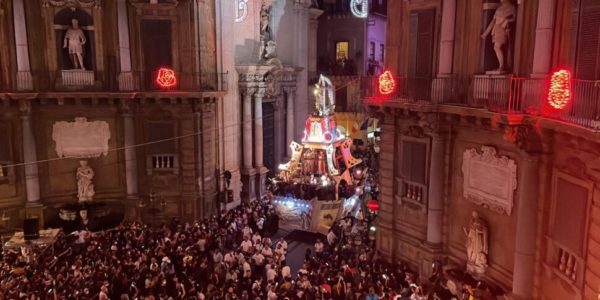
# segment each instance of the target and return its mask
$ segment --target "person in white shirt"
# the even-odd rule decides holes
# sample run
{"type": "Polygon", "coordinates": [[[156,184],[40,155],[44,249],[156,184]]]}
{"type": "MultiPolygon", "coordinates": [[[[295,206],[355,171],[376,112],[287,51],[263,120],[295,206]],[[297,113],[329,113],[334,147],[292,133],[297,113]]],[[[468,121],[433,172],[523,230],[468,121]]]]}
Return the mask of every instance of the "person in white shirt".
{"type": "Polygon", "coordinates": [[[277,276],[277,272],[275,268],[275,267],[270,264],[267,264],[266,269],[267,269],[266,273],[267,281],[270,282],[275,282],[275,280],[277,276]]]}
{"type": "Polygon", "coordinates": [[[286,265],[281,268],[281,275],[283,279],[290,278],[291,278],[291,268],[288,266],[286,265]]]}
{"type": "Polygon", "coordinates": [[[224,257],[224,262],[228,264],[229,267],[233,266],[237,259],[233,251],[230,251],[226,253],[224,257]]]}
{"type": "Polygon", "coordinates": [[[246,254],[250,254],[252,250],[253,246],[252,242],[250,241],[248,237],[244,237],[242,242],[240,246],[241,246],[242,252],[246,254]]]}
{"type": "Polygon", "coordinates": [[[275,286],[272,286],[269,290],[267,294],[267,299],[270,300],[277,300],[278,298],[278,297],[275,291],[275,286]]]}
{"type": "Polygon", "coordinates": [[[268,258],[272,257],[273,256],[273,252],[271,248],[269,247],[263,247],[262,252],[261,250],[262,255],[263,255],[268,258]]]}
{"type": "Polygon", "coordinates": [[[247,237],[249,239],[250,239],[252,234],[252,229],[247,225],[246,224],[242,230],[243,236],[245,238],[247,237]]]}
{"type": "Polygon", "coordinates": [[[264,265],[265,257],[258,251],[256,251],[254,255],[253,254],[252,259],[254,263],[257,267],[260,267],[264,265]]]}
{"type": "Polygon", "coordinates": [[[259,233],[257,232],[256,234],[255,232],[251,239],[254,244],[258,244],[260,243],[262,239],[259,233]]]}

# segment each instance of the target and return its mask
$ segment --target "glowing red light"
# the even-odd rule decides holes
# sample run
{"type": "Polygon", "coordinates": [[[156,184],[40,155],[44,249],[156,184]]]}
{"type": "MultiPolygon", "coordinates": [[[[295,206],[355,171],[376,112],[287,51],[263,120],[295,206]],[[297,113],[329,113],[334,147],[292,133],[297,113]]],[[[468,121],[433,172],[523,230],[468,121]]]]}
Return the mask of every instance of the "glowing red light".
{"type": "Polygon", "coordinates": [[[380,75],[378,79],[379,85],[379,93],[383,95],[388,95],[392,93],[394,91],[396,83],[392,74],[389,70],[384,72],[380,75]]]}
{"type": "Polygon", "coordinates": [[[367,207],[369,211],[374,213],[378,212],[379,206],[379,204],[377,200],[369,200],[367,203],[367,207]]]}
{"type": "Polygon", "coordinates": [[[563,69],[558,71],[554,72],[550,80],[550,85],[548,95],[548,103],[552,108],[560,110],[564,109],[569,103],[571,99],[571,74],[567,69],[563,69]]]}
{"type": "Polygon", "coordinates": [[[163,88],[171,88],[175,86],[176,86],[177,82],[176,75],[175,77],[175,73],[172,69],[166,68],[160,68],[157,73],[156,80],[155,80],[158,85],[163,88]]]}

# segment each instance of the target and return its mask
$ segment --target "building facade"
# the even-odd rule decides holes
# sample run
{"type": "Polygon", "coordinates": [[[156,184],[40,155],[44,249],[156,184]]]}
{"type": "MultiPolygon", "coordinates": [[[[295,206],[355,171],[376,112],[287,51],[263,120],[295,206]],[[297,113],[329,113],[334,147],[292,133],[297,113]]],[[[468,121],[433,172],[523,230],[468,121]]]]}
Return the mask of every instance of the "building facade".
{"type": "Polygon", "coordinates": [[[332,1],[320,0],[319,5],[324,12],[319,19],[318,44],[318,73],[340,76],[359,75],[374,75],[379,73],[383,66],[385,58],[387,0],[370,0],[367,18],[358,18],[352,14],[349,1],[332,1]]]}
{"type": "Polygon", "coordinates": [[[234,192],[234,201],[228,207],[236,205],[243,199],[255,199],[265,194],[264,187],[268,174],[277,171],[278,164],[291,154],[288,146],[291,141],[299,139],[304,120],[313,107],[310,101],[308,85],[308,74],[311,67],[316,69],[316,17],[322,12],[309,0],[275,0],[271,1],[225,0],[217,0],[217,63],[219,71],[232,70],[228,75],[230,85],[220,114],[223,122],[220,131],[220,139],[224,146],[221,150],[222,169],[229,170],[233,175],[231,186],[234,192]]]}
{"type": "Polygon", "coordinates": [[[597,299],[600,289],[599,233],[598,164],[600,156],[597,133],[599,122],[598,51],[600,32],[597,25],[600,8],[598,1],[535,0],[531,1],[506,1],[426,0],[422,1],[389,1],[388,18],[386,67],[395,72],[395,91],[390,95],[381,95],[374,89],[370,97],[380,103],[383,114],[381,141],[381,189],[377,236],[378,249],[387,257],[406,262],[425,276],[432,273],[432,262],[441,261],[447,269],[461,270],[499,290],[510,299],[597,299]],[[563,73],[554,74],[559,69],[570,71],[571,79],[563,73]],[[555,95],[569,90],[570,98],[555,95]]]}
{"type": "Polygon", "coordinates": [[[216,213],[219,177],[222,172],[218,164],[218,109],[225,93],[226,78],[217,72],[214,3],[193,1],[85,1],[15,1],[0,1],[1,78],[0,98],[2,102],[0,118],[2,156],[0,160],[0,209],[3,213],[3,228],[21,227],[21,219],[39,217],[42,226],[56,226],[64,216],[64,206],[77,203],[81,192],[77,171],[82,159],[93,169],[92,203],[103,206],[104,214],[147,220],[175,217],[195,219],[216,213]],[[160,75],[160,68],[171,69],[165,74],[160,75]],[[150,204],[158,210],[149,215],[150,204]]]}

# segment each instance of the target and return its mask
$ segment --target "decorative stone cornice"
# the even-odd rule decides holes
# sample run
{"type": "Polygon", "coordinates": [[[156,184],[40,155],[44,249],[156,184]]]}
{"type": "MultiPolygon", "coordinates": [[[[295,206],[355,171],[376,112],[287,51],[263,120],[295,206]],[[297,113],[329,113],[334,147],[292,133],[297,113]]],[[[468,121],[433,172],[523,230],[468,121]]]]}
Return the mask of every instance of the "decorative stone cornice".
{"type": "Polygon", "coordinates": [[[503,139],[514,144],[521,150],[528,153],[535,152],[540,152],[543,147],[542,143],[541,138],[537,132],[530,126],[522,125],[517,125],[513,126],[509,126],[505,127],[503,139]]]}
{"type": "Polygon", "coordinates": [[[101,0],[43,0],[42,2],[42,6],[47,8],[52,6],[55,7],[69,7],[76,8],[74,7],[91,8],[101,8],[101,0]]]}
{"type": "Polygon", "coordinates": [[[295,9],[300,10],[305,10],[309,9],[312,5],[312,1],[310,0],[294,0],[294,5],[295,9]]]}

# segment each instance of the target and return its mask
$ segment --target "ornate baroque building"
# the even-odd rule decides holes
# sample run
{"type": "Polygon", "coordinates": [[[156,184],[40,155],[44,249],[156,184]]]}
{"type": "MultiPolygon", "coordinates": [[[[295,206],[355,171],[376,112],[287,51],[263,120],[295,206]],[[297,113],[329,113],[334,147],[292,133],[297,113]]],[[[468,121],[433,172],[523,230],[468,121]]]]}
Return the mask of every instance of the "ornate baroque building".
{"type": "Polygon", "coordinates": [[[0,97],[2,105],[0,109],[0,209],[3,213],[3,227],[19,227],[23,218],[37,216],[47,225],[56,223],[59,208],[68,203],[77,203],[77,181],[75,173],[81,156],[94,171],[94,202],[107,204],[110,211],[134,218],[157,218],[141,208],[152,191],[164,203],[159,216],[192,219],[214,213],[217,203],[219,167],[218,152],[218,108],[225,93],[226,78],[217,72],[214,4],[209,1],[74,0],[10,1],[0,1],[0,97]],[[162,83],[156,80],[162,66],[174,71],[174,78],[164,77],[162,83]]]}
{"type": "Polygon", "coordinates": [[[597,136],[600,101],[599,77],[600,5],[599,1],[534,0],[528,1],[406,0],[388,2],[388,19],[386,67],[396,73],[396,89],[392,96],[370,95],[382,102],[383,122],[381,141],[381,204],[377,232],[377,247],[385,256],[406,262],[426,276],[431,273],[432,261],[440,260],[448,268],[466,270],[474,276],[500,288],[509,299],[597,299],[600,291],[600,195],[598,188],[600,181],[600,141],[597,136]],[[552,80],[560,88],[548,93],[552,73],[561,67],[571,72],[570,98],[557,100],[555,93],[560,90],[561,81],[552,80]]]}

